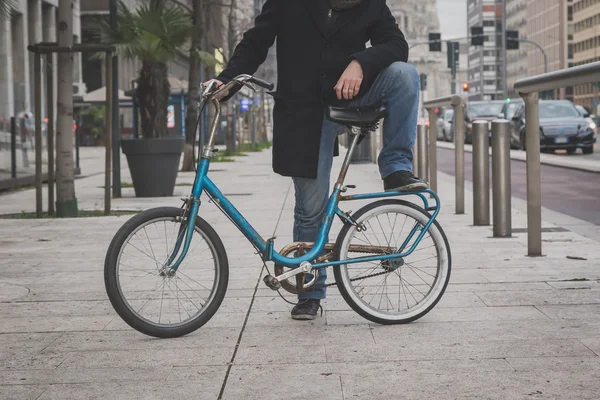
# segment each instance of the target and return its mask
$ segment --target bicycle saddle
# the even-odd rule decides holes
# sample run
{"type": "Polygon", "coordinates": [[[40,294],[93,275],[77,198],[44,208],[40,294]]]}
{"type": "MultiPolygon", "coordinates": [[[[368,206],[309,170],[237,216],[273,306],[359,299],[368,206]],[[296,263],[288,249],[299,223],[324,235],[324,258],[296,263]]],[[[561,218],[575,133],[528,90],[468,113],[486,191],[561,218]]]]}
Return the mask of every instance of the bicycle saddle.
{"type": "Polygon", "coordinates": [[[373,106],[363,107],[341,107],[329,106],[326,110],[326,118],[331,121],[339,124],[355,126],[370,125],[374,124],[387,115],[387,109],[382,105],[374,107],[373,106]]]}

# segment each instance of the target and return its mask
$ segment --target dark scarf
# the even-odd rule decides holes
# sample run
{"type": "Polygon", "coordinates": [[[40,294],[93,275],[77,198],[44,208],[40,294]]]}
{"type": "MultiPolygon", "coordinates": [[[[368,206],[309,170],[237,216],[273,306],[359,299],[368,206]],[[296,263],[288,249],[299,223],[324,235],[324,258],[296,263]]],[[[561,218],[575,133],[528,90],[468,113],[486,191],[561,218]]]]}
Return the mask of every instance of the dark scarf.
{"type": "Polygon", "coordinates": [[[363,0],[330,0],[331,6],[333,10],[342,10],[352,8],[361,4],[363,0]]]}

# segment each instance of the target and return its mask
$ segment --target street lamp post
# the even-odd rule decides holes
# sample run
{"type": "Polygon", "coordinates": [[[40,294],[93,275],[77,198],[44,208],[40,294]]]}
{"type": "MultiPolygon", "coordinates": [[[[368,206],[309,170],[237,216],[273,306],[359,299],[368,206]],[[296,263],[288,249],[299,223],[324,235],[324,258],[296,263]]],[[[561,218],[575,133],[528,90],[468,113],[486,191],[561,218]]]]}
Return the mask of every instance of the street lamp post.
{"type": "Polygon", "coordinates": [[[519,42],[522,42],[531,44],[537,47],[541,52],[544,58],[544,73],[547,73],[548,71],[548,63],[547,56],[542,46],[535,42],[527,39],[521,39],[523,38],[519,39],[519,42]]]}

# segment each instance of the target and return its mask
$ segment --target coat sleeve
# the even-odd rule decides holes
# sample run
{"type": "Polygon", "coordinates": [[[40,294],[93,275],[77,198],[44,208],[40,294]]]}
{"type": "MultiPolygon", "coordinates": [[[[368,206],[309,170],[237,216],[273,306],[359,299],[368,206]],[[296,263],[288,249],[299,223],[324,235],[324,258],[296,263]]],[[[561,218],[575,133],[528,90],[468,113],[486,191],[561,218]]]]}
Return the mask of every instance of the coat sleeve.
{"type": "Polygon", "coordinates": [[[281,0],[267,0],[264,4],[261,13],[256,17],[254,26],[245,32],[242,39],[235,49],[231,58],[228,63],[226,68],[216,78],[224,83],[228,82],[240,74],[254,74],[259,67],[266,59],[269,49],[273,45],[279,29],[279,19],[277,15],[278,3],[281,0]]]}
{"type": "Polygon", "coordinates": [[[404,62],[408,62],[408,44],[403,33],[399,28],[388,6],[384,3],[380,11],[379,17],[371,26],[368,33],[371,43],[371,47],[353,54],[351,58],[356,60],[360,63],[363,70],[363,79],[367,82],[372,82],[382,70],[394,62],[400,61],[404,62]]]}

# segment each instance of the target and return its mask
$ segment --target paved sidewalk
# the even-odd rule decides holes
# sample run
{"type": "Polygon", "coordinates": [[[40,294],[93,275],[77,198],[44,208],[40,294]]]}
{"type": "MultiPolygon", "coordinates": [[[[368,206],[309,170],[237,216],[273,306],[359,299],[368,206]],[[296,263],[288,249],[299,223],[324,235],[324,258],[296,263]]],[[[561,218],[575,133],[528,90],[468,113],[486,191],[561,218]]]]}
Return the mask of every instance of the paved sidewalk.
{"type": "MultiPolygon", "coordinates": [[[[103,261],[110,239],[128,217],[105,217],[56,220],[0,220],[0,399],[217,399],[222,390],[222,399],[528,399],[532,398],[597,399],[600,392],[600,242],[568,230],[569,224],[583,224],[568,217],[552,215],[554,224],[545,219],[544,227],[567,228],[544,234],[544,258],[526,258],[526,233],[516,233],[510,239],[492,239],[491,227],[472,227],[470,192],[466,196],[466,215],[454,215],[454,176],[438,174],[442,210],[439,219],[449,239],[452,252],[453,269],[449,286],[440,303],[422,319],[403,326],[382,326],[368,323],[346,305],[336,289],[329,290],[323,317],[309,323],[290,320],[290,307],[262,283],[262,262],[244,238],[214,206],[205,201],[200,214],[216,228],[228,251],[231,272],[227,297],[209,324],[184,338],[165,340],[151,339],[130,329],[112,310],[103,288],[103,261]]],[[[272,236],[282,206],[282,218],[277,230],[277,249],[291,240],[293,193],[289,179],[272,174],[270,151],[238,157],[236,162],[211,164],[211,177],[264,237],[272,236]]],[[[141,209],[163,205],[180,206],[179,197],[187,195],[190,186],[178,186],[173,198],[136,199],[131,188],[123,188],[123,198],[113,200],[114,209],[141,209]]],[[[103,209],[103,174],[76,179],[76,191],[81,209],[103,209]]],[[[358,184],[357,192],[380,190],[381,182],[375,164],[351,165],[347,183],[358,184]]],[[[0,196],[0,213],[34,211],[34,191],[28,190],[0,196]]],[[[512,228],[525,228],[525,216],[516,200],[512,228]]],[[[191,173],[179,173],[178,184],[185,185],[194,181],[191,173]]],[[[338,156],[333,172],[337,173],[342,158],[338,156]]],[[[127,169],[123,169],[123,181],[130,182],[127,169]]],[[[102,166],[102,153],[89,158],[90,164],[96,156],[102,166]]],[[[345,205],[356,212],[358,205],[345,205]]]]}

